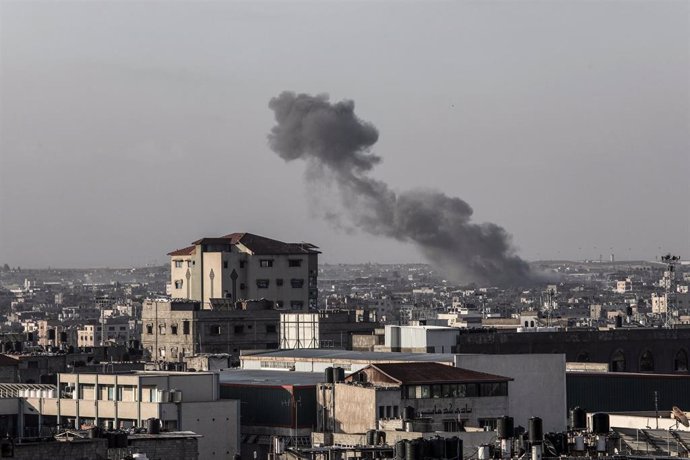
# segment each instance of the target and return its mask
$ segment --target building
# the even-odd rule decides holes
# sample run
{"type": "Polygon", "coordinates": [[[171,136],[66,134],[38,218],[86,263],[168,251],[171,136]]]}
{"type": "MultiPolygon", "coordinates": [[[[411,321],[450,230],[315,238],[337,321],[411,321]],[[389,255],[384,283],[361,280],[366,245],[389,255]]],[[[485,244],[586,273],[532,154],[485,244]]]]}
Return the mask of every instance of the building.
{"type": "Polygon", "coordinates": [[[280,313],[280,349],[309,348],[325,348],[352,349],[353,343],[353,335],[360,334],[372,334],[379,324],[371,320],[371,316],[367,310],[359,309],[352,310],[323,310],[316,313],[305,313],[301,312],[289,313],[280,313]]]}
{"type": "Polygon", "coordinates": [[[537,416],[542,419],[544,431],[558,432],[566,430],[567,411],[568,407],[566,395],[566,367],[565,354],[503,354],[499,355],[481,354],[460,354],[455,356],[455,366],[466,369],[505,376],[511,378],[509,405],[507,414],[514,418],[515,426],[527,427],[529,418],[537,416]]]}
{"type": "Polygon", "coordinates": [[[388,351],[398,352],[437,353],[451,353],[455,352],[459,333],[459,329],[455,327],[431,326],[407,326],[385,325],[385,346],[388,351]]]}
{"type": "Polygon", "coordinates": [[[308,243],[287,243],[248,233],[234,233],[218,238],[201,238],[189,246],[169,253],[171,268],[170,297],[200,301],[204,309],[211,309],[211,299],[228,299],[232,302],[243,299],[267,299],[275,302],[278,307],[299,310],[317,307],[317,297],[318,251],[316,246],[308,243]]]}
{"type": "Polygon", "coordinates": [[[77,343],[79,348],[88,348],[109,343],[114,343],[123,345],[127,345],[131,339],[138,338],[139,336],[130,325],[130,317],[111,317],[99,322],[95,322],[91,324],[87,324],[82,328],[77,330],[77,343]]]}
{"type": "Polygon", "coordinates": [[[633,284],[631,279],[629,278],[624,279],[626,280],[618,280],[616,281],[616,285],[615,292],[622,294],[632,292],[633,288],[633,284]]]}
{"type": "Polygon", "coordinates": [[[316,389],[319,382],[324,380],[323,374],[307,372],[277,372],[266,370],[247,370],[236,369],[220,371],[220,397],[239,400],[241,404],[241,423],[242,455],[244,459],[267,458],[273,441],[278,439],[284,447],[311,446],[310,435],[316,427],[316,389]]]}
{"type": "Polygon", "coordinates": [[[217,458],[232,459],[239,450],[239,418],[240,408],[238,400],[220,400],[218,375],[213,373],[130,372],[114,374],[59,374],[55,390],[38,392],[22,398],[22,423],[28,428],[35,428],[37,433],[41,433],[47,428],[53,430],[67,427],[98,426],[105,429],[139,427],[145,426],[148,418],[160,419],[163,431],[191,431],[202,436],[198,443],[200,458],[217,458]]]}
{"type": "Polygon", "coordinates": [[[278,328],[280,311],[274,309],[271,301],[238,302],[238,305],[222,302],[213,302],[210,309],[201,309],[201,302],[186,300],[146,300],[142,307],[142,328],[141,343],[146,354],[154,361],[173,362],[184,362],[186,357],[198,354],[225,353],[237,358],[241,350],[270,349],[278,348],[279,340],[278,328]]]}
{"type": "Polygon", "coordinates": [[[436,363],[380,363],[371,365],[346,377],[343,382],[323,383],[317,392],[317,431],[340,433],[363,433],[369,430],[396,430],[430,432],[434,431],[451,432],[464,431],[464,427],[471,427],[495,429],[497,417],[508,414],[508,383],[511,378],[458,368],[436,363]]]}
{"type": "Polygon", "coordinates": [[[355,372],[372,364],[381,363],[429,362],[438,363],[449,366],[454,366],[454,354],[424,353],[375,352],[328,349],[294,349],[287,350],[251,351],[243,352],[240,358],[241,369],[290,371],[303,372],[315,372],[321,374],[329,367],[341,367],[347,372],[355,372]]]}

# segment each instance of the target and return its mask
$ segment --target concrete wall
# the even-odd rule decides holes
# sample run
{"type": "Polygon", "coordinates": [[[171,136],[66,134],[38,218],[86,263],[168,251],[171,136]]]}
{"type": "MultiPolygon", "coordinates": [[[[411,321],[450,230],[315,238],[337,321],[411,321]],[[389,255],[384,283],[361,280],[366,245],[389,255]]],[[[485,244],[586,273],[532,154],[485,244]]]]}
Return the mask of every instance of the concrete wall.
{"type": "Polygon", "coordinates": [[[509,377],[515,379],[509,383],[509,406],[507,415],[514,417],[516,426],[520,425],[526,428],[529,417],[538,416],[542,418],[545,432],[565,430],[567,425],[566,391],[565,370],[565,356],[561,354],[544,354],[494,355],[478,354],[476,355],[457,355],[454,363],[457,367],[509,377]]]}
{"type": "Polygon", "coordinates": [[[199,459],[221,459],[232,460],[235,454],[240,453],[240,402],[236,400],[220,400],[211,402],[197,403],[190,405],[185,405],[181,412],[181,430],[190,431],[203,435],[199,440],[199,459]]]}

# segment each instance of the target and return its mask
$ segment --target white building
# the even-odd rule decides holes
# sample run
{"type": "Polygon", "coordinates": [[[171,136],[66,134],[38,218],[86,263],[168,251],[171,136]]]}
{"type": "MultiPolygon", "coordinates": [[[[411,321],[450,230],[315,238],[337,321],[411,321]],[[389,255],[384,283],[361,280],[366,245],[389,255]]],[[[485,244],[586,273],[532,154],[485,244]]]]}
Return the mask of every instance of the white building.
{"type": "Polygon", "coordinates": [[[386,325],[384,333],[385,337],[385,348],[391,351],[429,353],[451,353],[455,351],[457,344],[457,339],[459,332],[458,328],[453,327],[433,326],[408,326],[386,325]]]}
{"type": "Polygon", "coordinates": [[[23,398],[23,414],[39,414],[39,430],[43,427],[64,427],[99,426],[106,429],[137,426],[144,427],[149,418],[160,419],[162,430],[179,431],[191,431],[203,436],[199,441],[199,458],[233,459],[235,454],[239,452],[239,400],[220,399],[218,373],[131,372],[126,374],[58,374],[56,391],[33,392],[23,398]]]}

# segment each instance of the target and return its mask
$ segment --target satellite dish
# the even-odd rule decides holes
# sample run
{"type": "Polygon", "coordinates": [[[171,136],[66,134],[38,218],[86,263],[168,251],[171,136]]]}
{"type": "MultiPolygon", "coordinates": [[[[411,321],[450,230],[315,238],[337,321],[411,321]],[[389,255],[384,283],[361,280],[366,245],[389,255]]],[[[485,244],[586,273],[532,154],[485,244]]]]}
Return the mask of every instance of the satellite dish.
{"type": "Polygon", "coordinates": [[[690,427],[690,423],[686,414],[676,406],[672,406],[671,418],[676,420],[677,424],[679,423],[686,427],[690,427]]]}

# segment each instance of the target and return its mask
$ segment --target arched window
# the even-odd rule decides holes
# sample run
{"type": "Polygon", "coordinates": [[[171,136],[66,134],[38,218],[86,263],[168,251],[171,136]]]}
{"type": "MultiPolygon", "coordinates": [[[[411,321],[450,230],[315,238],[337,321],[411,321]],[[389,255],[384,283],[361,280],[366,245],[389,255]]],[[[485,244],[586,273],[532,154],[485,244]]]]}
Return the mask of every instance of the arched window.
{"type": "Polygon", "coordinates": [[[654,359],[651,351],[647,350],[641,354],[639,362],[639,372],[650,372],[654,371],[654,359]]]}
{"type": "Polygon", "coordinates": [[[680,372],[688,372],[688,356],[686,350],[680,349],[676,354],[674,360],[674,370],[680,372]]]}
{"type": "Polygon", "coordinates": [[[611,372],[625,372],[626,368],[626,361],[625,356],[622,350],[617,350],[613,355],[611,359],[611,372]]]}

